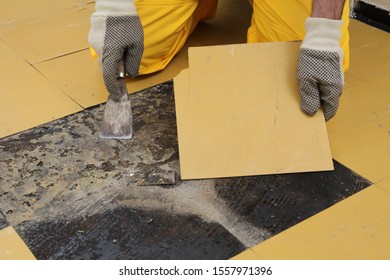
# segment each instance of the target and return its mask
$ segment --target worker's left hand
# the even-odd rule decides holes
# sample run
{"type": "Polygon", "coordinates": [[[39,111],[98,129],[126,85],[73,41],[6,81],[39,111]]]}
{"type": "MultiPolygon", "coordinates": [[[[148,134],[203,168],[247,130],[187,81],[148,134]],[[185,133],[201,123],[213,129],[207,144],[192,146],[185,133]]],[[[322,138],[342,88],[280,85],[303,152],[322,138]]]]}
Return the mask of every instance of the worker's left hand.
{"type": "Polygon", "coordinates": [[[126,73],[131,77],[137,77],[144,48],[144,37],[143,28],[133,0],[96,0],[96,10],[91,17],[91,28],[89,32],[88,39],[91,46],[98,57],[98,61],[102,67],[102,73],[106,87],[110,94],[110,98],[116,101],[120,100],[123,92],[117,80],[119,73],[123,71],[121,66],[123,65],[126,73]]]}
{"type": "Polygon", "coordinates": [[[342,66],[343,60],[343,52],[339,43],[341,32],[342,21],[320,18],[308,18],[305,23],[306,35],[301,46],[298,60],[297,75],[299,89],[301,97],[300,106],[302,111],[310,115],[314,115],[322,105],[326,121],[335,116],[339,105],[339,98],[342,92],[344,80],[344,75],[342,66]]]}

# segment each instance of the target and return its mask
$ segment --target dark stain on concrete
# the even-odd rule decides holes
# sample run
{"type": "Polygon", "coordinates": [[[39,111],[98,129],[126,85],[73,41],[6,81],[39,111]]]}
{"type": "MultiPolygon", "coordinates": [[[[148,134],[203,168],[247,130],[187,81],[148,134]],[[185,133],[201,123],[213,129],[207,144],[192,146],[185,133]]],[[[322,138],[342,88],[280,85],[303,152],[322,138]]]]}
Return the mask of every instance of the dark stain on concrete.
{"type": "Polygon", "coordinates": [[[246,248],[233,236],[220,225],[212,223],[206,223],[196,216],[183,216],[160,213],[127,208],[117,208],[117,209],[74,220],[67,220],[37,223],[31,222],[22,223],[19,227],[19,232],[24,239],[29,241],[29,246],[35,250],[37,259],[162,259],[226,259],[242,251],[246,248]]]}
{"type": "Polygon", "coordinates": [[[1,230],[8,226],[9,225],[7,220],[6,219],[5,215],[0,211],[0,230],[1,230]]]}

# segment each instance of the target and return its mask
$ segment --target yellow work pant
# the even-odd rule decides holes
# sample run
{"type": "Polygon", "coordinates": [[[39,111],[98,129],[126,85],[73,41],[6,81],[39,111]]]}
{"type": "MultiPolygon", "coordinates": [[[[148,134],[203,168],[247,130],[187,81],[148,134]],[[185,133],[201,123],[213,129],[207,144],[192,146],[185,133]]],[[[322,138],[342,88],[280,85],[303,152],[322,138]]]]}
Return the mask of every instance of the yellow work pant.
{"type": "Polygon", "coordinates": [[[214,17],[216,10],[218,0],[134,0],[144,31],[144,51],[139,71],[139,75],[151,73],[164,69],[174,56],[178,53],[185,43],[188,37],[197,25],[199,21],[205,20],[214,17]]]}
{"type": "MultiPolygon", "coordinates": [[[[218,0],[135,0],[135,4],[144,29],[144,44],[145,48],[139,71],[139,75],[151,73],[164,69],[171,60],[184,45],[186,40],[196,26],[199,21],[211,18],[215,15],[218,0]]],[[[305,19],[311,15],[312,0],[296,0],[292,1],[278,0],[253,0],[253,11],[251,25],[248,30],[248,42],[263,42],[286,41],[302,40],[305,34],[304,25],[305,19]]],[[[345,21],[342,29],[342,37],[340,43],[344,51],[344,70],[347,70],[349,63],[349,36],[348,32],[349,14],[349,0],[346,0],[342,19],[345,21]]]]}

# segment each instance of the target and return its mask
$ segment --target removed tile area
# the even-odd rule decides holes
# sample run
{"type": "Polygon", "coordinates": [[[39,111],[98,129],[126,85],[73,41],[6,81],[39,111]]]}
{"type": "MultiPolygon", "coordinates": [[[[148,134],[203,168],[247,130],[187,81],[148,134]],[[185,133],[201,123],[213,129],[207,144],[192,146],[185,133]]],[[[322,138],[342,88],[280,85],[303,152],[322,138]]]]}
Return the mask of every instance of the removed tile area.
{"type": "Polygon", "coordinates": [[[99,127],[103,106],[88,109],[70,116],[0,140],[0,211],[4,214],[9,225],[13,226],[38,259],[228,259],[363,189],[370,185],[368,181],[336,162],[334,171],[203,180],[181,180],[180,175],[173,84],[169,82],[131,95],[134,115],[134,137],[129,141],[102,140],[98,138],[99,127]],[[154,170],[177,173],[176,185],[143,185],[146,176],[154,170]]]}

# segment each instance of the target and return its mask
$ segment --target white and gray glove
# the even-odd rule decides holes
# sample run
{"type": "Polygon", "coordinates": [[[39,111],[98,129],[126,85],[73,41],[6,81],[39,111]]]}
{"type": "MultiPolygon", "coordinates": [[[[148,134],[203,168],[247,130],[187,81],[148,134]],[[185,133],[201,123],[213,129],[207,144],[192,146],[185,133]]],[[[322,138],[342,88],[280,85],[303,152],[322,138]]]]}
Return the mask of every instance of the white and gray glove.
{"type": "Polygon", "coordinates": [[[124,63],[125,72],[131,77],[137,77],[144,48],[144,38],[143,29],[134,4],[134,0],[96,0],[96,10],[91,17],[91,26],[88,37],[89,43],[98,56],[98,61],[102,68],[104,82],[112,100],[118,101],[122,95],[117,79],[120,64],[124,63]]]}
{"type": "Polygon", "coordinates": [[[309,17],[305,23],[306,34],[301,46],[298,59],[297,76],[301,98],[300,105],[302,111],[310,115],[314,115],[322,105],[326,121],[335,116],[339,105],[339,98],[342,92],[344,81],[344,75],[342,66],[344,55],[339,43],[341,34],[342,21],[322,18],[315,18],[309,17]]]}

